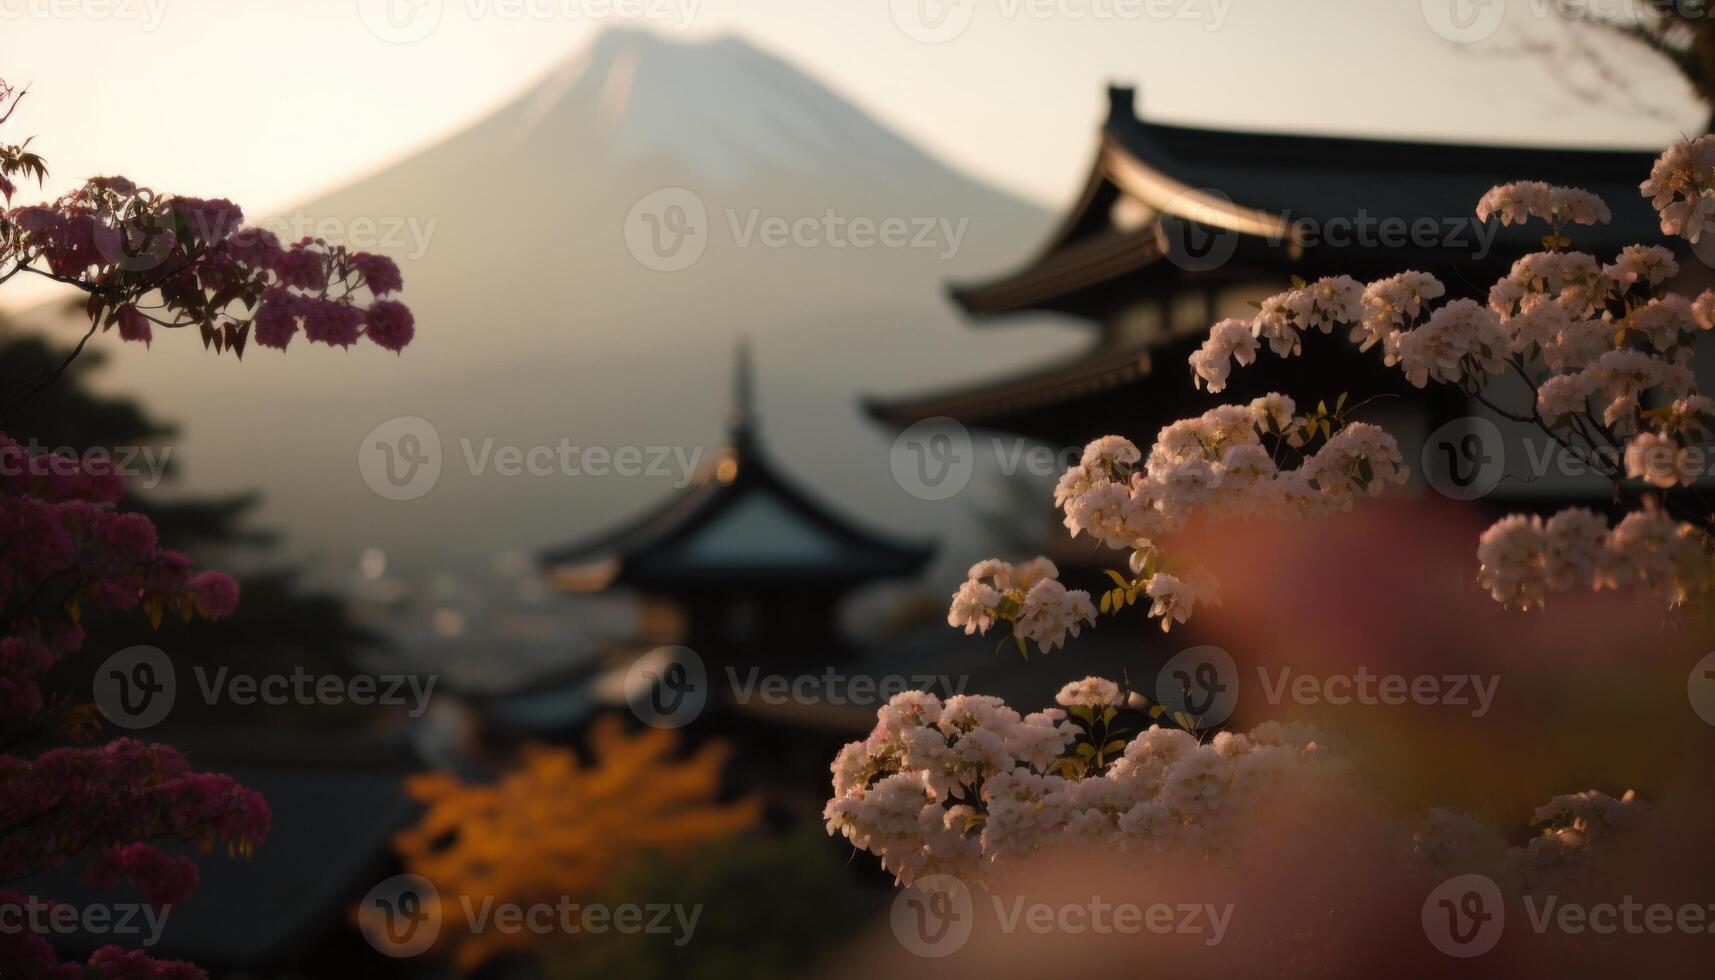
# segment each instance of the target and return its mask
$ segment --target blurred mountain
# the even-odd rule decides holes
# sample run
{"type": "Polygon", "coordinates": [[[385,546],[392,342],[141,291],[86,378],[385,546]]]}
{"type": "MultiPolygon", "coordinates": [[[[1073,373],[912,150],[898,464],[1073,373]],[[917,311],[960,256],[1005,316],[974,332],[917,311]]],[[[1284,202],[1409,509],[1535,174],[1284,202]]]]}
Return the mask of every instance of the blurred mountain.
{"type": "Polygon", "coordinates": [[[201,491],[258,487],[266,492],[265,520],[289,530],[292,543],[342,566],[369,544],[385,549],[397,570],[456,570],[508,548],[532,549],[578,537],[639,511],[690,477],[682,463],[719,447],[735,338],[748,333],[756,350],[758,406],[766,446],[811,487],[866,522],[918,539],[954,532],[982,489],[937,504],[914,500],[895,484],[888,461],[892,435],[859,414],[858,395],[920,390],[1007,372],[1080,344],[1082,333],[1042,324],[972,331],[945,300],[945,281],[994,274],[1025,258],[1048,230],[1050,213],[949,169],[801,70],[735,37],[688,43],[615,29],[486,119],[347,187],[273,220],[282,237],[316,234],[398,258],[418,321],[417,341],[399,357],[367,347],[346,352],[296,342],[287,354],[252,347],[241,364],[203,352],[193,336],[158,337],[154,351],[118,350],[123,381],[157,410],[187,423],[179,455],[188,487],[201,491]],[[420,500],[387,500],[366,488],[356,461],[371,428],[395,416],[422,416],[438,430],[444,453],[440,482],[420,500]],[[678,450],[662,471],[635,476],[500,476],[489,453],[503,447],[560,446],[643,449],[646,466],[662,446],[678,450]],[[796,245],[768,235],[797,228],[796,245]],[[854,220],[876,223],[864,237],[854,220]]]}

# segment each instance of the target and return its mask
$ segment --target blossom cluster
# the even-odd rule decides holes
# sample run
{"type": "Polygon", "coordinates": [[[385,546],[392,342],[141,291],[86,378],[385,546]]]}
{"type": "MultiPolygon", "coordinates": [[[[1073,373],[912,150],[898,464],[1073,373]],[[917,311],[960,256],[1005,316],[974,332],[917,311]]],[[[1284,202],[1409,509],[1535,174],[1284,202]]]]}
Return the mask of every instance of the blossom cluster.
{"type": "Polygon", "coordinates": [[[1499,833],[1466,813],[1438,807],[1429,811],[1420,830],[1413,836],[1413,857],[1443,872],[1488,873],[1511,891],[1527,893],[1562,889],[1588,874],[1599,853],[1597,845],[1614,835],[1635,832],[1650,810],[1631,790],[1617,798],[1593,789],[1579,793],[1556,796],[1533,813],[1531,823],[1541,831],[1522,845],[1509,846],[1499,833]]]}
{"type": "Polygon", "coordinates": [[[268,230],[242,226],[242,212],[229,201],[155,195],[120,177],[100,178],[50,204],[14,208],[0,214],[0,261],[28,270],[44,268],[51,278],[81,286],[101,300],[117,297],[102,308],[103,328],[117,327],[122,339],[150,343],[155,329],[199,325],[206,343],[241,353],[253,325],[257,344],[284,349],[301,327],[309,341],[347,348],[362,337],[388,350],[399,351],[415,336],[411,311],[391,296],[404,285],[396,263],[384,256],[347,250],[310,237],[285,246],[268,230]]]}
{"type": "Polygon", "coordinates": [[[966,581],[954,595],[948,617],[949,626],[964,629],[966,634],[985,634],[998,621],[1008,621],[1020,641],[1033,641],[1046,653],[1063,644],[1068,634],[1076,638],[1083,624],[1094,622],[1096,613],[1087,591],[1066,589],[1058,579],[1058,569],[1048,558],[1040,557],[1016,565],[998,560],[986,560],[971,567],[966,581]]]}
{"type": "MultiPolygon", "coordinates": [[[[1564,449],[1613,481],[1616,500],[1627,480],[1661,492],[1689,486],[1706,473],[1707,445],[1715,435],[1715,400],[1699,394],[1691,364],[1697,337],[1715,327],[1715,291],[1691,299],[1664,289],[1681,272],[1673,251],[1658,245],[1630,245],[1606,265],[1588,253],[1567,250],[1563,228],[1610,221],[1610,210],[1600,198],[1585,191],[1528,181],[1494,187],[1478,202],[1477,215],[1509,224],[1539,218],[1553,226],[1542,251],[1524,255],[1488,291],[1485,303],[1463,297],[1437,305],[1447,288],[1427,272],[1406,272],[1365,285],[1343,275],[1303,284],[1263,301],[1253,321],[1222,320],[1189,360],[1196,383],[1223,391],[1233,366],[1253,363],[1264,339],[1280,357],[1301,353],[1303,331],[1344,329],[1361,350],[1380,345],[1385,363],[1398,368],[1412,385],[1453,384],[1506,417],[1536,424],[1564,449]],[[1534,401],[1521,412],[1505,411],[1489,401],[1490,380],[1511,371],[1528,385],[1534,401]]],[[[1549,590],[1641,586],[1677,603],[1708,584],[1708,542],[1702,530],[1647,509],[1631,511],[1613,529],[1590,511],[1567,511],[1547,521],[1514,515],[1493,526],[1479,542],[1480,581],[1500,602],[1540,605],[1549,590]]],[[[1669,148],[1640,187],[1661,215],[1663,232],[1697,240],[1715,192],[1715,136],[1669,148]]]]}
{"type": "Polygon", "coordinates": [[[33,453],[0,432],[0,536],[8,544],[0,560],[0,610],[4,610],[6,635],[0,637],[0,721],[31,717],[44,707],[38,681],[58,658],[76,651],[84,642],[79,620],[84,607],[123,611],[141,607],[157,622],[168,610],[185,617],[224,618],[237,606],[238,588],[231,578],[219,572],[194,573],[185,555],[159,546],[154,525],[143,515],[119,511],[114,505],[124,493],[124,481],[108,461],[33,453]]]}
{"type": "MultiPolygon", "coordinates": [[[[414,338],[414,320],[408,308],[392,296],[403,288],[402,276],[392,259],[308,238],[287,245],[266,229],[245,226],[242,210],[229,200],[158,194],[121,176],[96,177],[52,202],[0,208],[0,282],[24,272],[73,286],[88,293],[91,328],[117,329],[123,340],[151,343],[155,328],[198,327],[205,345],[242,355],[253,327],[257,344],[283,349],[301,327],[309,341],[347,348],[362,337],[387,350],[399,351],[414,338]]],[[[9,206],[22,178],[43,181],[47,165],[22,145],[0,144],[0,197],[9,206]]],[[[0,123],[21,96],[0,82],[0,123]]]]}
{"type": "MultiPolygon", "coordinates": [[[[56,660],[77,652],[84,642],[83,616],[92,612],[140,610],[157,622],[167,614],[220,620],[235,611],[239,586],[223,572],[195,572],[185,555],[160,546],[155,525],[143,515],[118,510],[126,485],[111,460],[36,453],[0,434],[0,584],[0,722],[31,726],[60,719],[61,704],[47,705],[41,684],[56,660]]],[[[182,755],[167,746],[120,739],[96,747],[62,746],[28,757],[0,753],[0,878],[13,879],[61,864],[76,854],[94,852],[87,878],[96,885],[133,881],[151,904],[172,905],[188,897],[198,881],[194,861],[162,850],[155,841],[185,841],[207,848],[219,843],[246,856],[267,834],[271,814],[262,797],[225,775],[194,772],[182,755]]],[[[26,976],[201,977],[201,970],[113,947],[98,951],[84,963],[59,964],[44,937],[22,932],[0,938],[0,959],[26,976]]],[[[75,709],[63,714],[74,737],[86,736],[85,716],[75,709]]]]}
{"type": "Polygon", "coordinates": [[[1521,181],[1494,187],[1484,194],[1477,205],[1476,215],[1484,221],[1497,216],[1503,225],[1523,223],[1532,217],[1558,225],[1568,223],[1588,225],[1611,221],[1611,212],[1599,197],[1585,190],[1551,185],[1540,181],[1521,181]]]}
{"type": "Polygon", "coordinates": [[[1080,726],[1068,715],[1113,717],[1123,703],[1120,687],[1109,680],[1090,678],[1061,690],[1058,707],[1022,716],[995,697],[959,694],[944,701],[926,692],[904,692],[877,711],[877,726],[865,740],[845,745],[832,764],[834,794],[824,811],[828,831],[871,853],[904,885],[923,875],[945,873],[976,881],[1013,859],[1050,847],[1105,847],[1226,860],[1241,828],[1267,807],[1312,794],[1347,771],[1303,726],[1267,723],[1247,734],[1223,732],[1204,743],[1183,730],[1150,726],[1103,766],[1077,769],[1061,762],[1078,756],[1080,726]]]}
{"type": "MultiPolygon", "coordinates": [[[[1131,440],[1109,435],[1087,444],[1079,463],[1069,468],[1055,487],[1055,502],[1073,539],[1084,533],[1109,547],[1131,551],[1131,589],[1151,599],[1150,615],[1159,618],[1164,630],[1189,618],[1196,606],[1216,601],[1216,584],[1201,571],[1170,572],[1159,542],[1198,516],[1242,518],[1257,516],[1298,517],[1348,510],[1357,496],[1379,494],[1385,485],[1403,483],[1409,474],[1394,438],[1374,425],[1357,421],[1332,429],[1313,453],[1308,451],[1307,421],[1287,396],[1272,392],[1246,405],[1225,405],[1163,428],[1146,457],[1131,440]],[[1300,458],[1299,466],[1283,468],[1276,462],[1284,448],[1300,458]]],[[[955,595],[948,622],[969,632],[985,632],[998,616],[1007,589],[991,587],[984,581],[997,562],[974,566],[968,580],[955,595]]],[[[1077,621],[1050,617],[1051,637],[1058,642],[1068,624],[1075,637],[1077,621]]],[[[1085,595],[1075,611],[1093,615],[1085,595]]],[[[1056,597],[1064,591],[1054,582],[1056,597]]]]}
{"type": "MultiPolygon", "coordinates": [[[[93,978],[122,978],[126,980],[205,980],[205,972],[186,962],[158,960],[138,951],[108,945],[93,952],[86,963],[60,962],[51,945],[44,936],[27,929],[10,928],[0,932],[0,962],[7,965],[8,975],[34,980],[89,980],[93,978]]],[[[0,891],[0,913],[10,921],[20,921],[33,899],[13,892],[0,891]]]]}
{"type": "MultiPolygon", "coordinates": [[[[186,555],[160,546],[154,525],[143,515],[116,509],[126,484],[109,459],[36,454],[0,432],[0,537],[6,541],[0,564],[0,722],[28,721],[47,708],[39,682],[55,662],[81,648],[85,634],[79,622],[86,611],[142,610],[156,623],[169,612],[185,618],[223,619],[235,610],[240,592],[236,582],[222,572],[194,572],[186,555]]],[[[0,876],[21,869],[32,847],[49,856],[71,839],[66,829],[86,817],[97,826],[115,823],[104,811],[118,801],[100,795],[80,814],[60,778],[82,785],[95,777],[121,778],[124,766],[141,767],[131,782],[182,777],[182,759],[153,750],[139,754],[135,743],[116,742],[98,749],[58,749],[29,762],[1,755],[0,821],[29,813],[28,794],[41,793],[51,819],[0,836],[0,876]]],[[[263,806],[257,797],[246,801],[247,807],[263,806]]]]}
{"type": "Polygon", "coordinates": [[[1656,162],[1648,179],[1641,184],[1641,190],[1660,215],[1662,233],[1681,237],[1695,243],[1700,239],[1703,228],[1709,221],[1709,201],[1715,197],[1715,137],[1707,135],[1671,146],[1656,162]]]}
{"type": "Polygon", "coordinates": [[[1606,519],[1586,508],[1567,508],[1545,520],[1533,515],[1512,515],[1501,519],[1480,535],[1478,581],[1500,603],[1527,608],[1544,605],[1549,591],[1636,588],[1662,598],[1673,606],[1708,587],[1711,571],[1703,533],[1689,523],[1677,522],[1657,509],[1628,512],[1611,530],[1606,519]]]}

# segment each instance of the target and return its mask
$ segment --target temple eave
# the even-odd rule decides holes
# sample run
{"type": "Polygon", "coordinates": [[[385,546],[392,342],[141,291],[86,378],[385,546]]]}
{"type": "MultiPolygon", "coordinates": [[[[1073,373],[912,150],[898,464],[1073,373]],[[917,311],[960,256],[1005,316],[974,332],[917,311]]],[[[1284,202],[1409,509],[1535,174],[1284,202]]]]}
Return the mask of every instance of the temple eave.
{"type": "Polygon", "coordinates": [[[1151,365],[1150,344],[1139,344],[1117,349],[1101,351],[1052,368],[947,393],[907,399],[865,399],[865,408],[872,417],[900,427],[931,418],[947,417],[975,424],[1013,417],[1036,409],[1114,389],[1142,380],[1149,375],[1151,365]]]}

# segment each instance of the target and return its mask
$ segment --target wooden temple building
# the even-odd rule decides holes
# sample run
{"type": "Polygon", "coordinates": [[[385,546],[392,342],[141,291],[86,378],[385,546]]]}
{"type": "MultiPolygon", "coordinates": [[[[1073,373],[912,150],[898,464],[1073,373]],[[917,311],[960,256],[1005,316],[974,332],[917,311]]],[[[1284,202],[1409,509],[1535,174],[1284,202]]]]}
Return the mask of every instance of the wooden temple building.
{"type": "Polygon", "coordinates": [[[1415,390],[1373,350],[1362,355],[1342,337],[1306,336],[1306,356],[1283,361],[1264,350],[1252,367],[1235,369],[1227,391],[1215,396],[1195,390],[1186,361],[1218,318],[1254,316],[1254,303],[1302,279],[1344,273],[1366,282],[1409,269],[1431,272],[1448,286],[1448,298],[1481,297],[1520,254],[1540,249],[1541,222],[1507,227],[1479,223],[1473,211],[1482,193],[1493,185],[1524,178],[1582,187],[1601,195],[1613,210],[1612,223],[1572,230],[1573,247],[1608,261],[1624,244],[1661,241],[1654,213],[1637,191],[1655,156],[1647,152],[1465,145],[1214,130],[1156,123],[1136,115],[1133,89],[1113,86],[1089,174],[1076,202],[1032,260],[989,281],[952,286],[951,296],[981,330],[1021,313],[1059,313],[1088,325],[1092,342],[1076,357],[994,381],[910,397],[868,400],[869,414],[895,427],[944,416],[970,426],[1022,434],[1064,448],[1116,430],[1143,438],[1159,426],[1222,402],[1247,400],[1270,390],[1284,391],[1303,404],[1349,392],[1353,401],[1384,393],[1405,396],[1371,417],[1395,430],[1408,457],[1440,421],[1470,414],[1461,395],[1442,386],[1415,390]]]}
{"type": "Polygon", "coordinates": [[[851,652],[838,631],[838,606],[862,585],[916,574],[933,552],[929,546],[894,541],[861,528],[796,483],[765,451],[754,411],[749,347],[741,347],[735,372],[734,399],[725,446],[685,489],[627,524],[597,538],[544,552],[542,559],[554,586],[567,591],[630,589],[643,604],[644,643],[684,645],[698,652],[711,666],[791,666],[796,671],[838,663],[851,652]]]}

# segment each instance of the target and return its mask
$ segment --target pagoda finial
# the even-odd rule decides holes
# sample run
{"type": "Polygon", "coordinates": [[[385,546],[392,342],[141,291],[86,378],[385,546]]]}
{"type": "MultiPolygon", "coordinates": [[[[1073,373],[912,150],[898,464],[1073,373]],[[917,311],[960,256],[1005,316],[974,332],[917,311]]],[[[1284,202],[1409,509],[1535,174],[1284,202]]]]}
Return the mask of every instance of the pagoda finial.
{"type": "Polygon", "coordinates": [[[1130,122],[1139,118],[1136,109],[1136,89],[1133,85],[1110,84],[1108,88],[1109,104],[1109,124],[1126,122],[1130,122]]]}
{"type": "Polygon", "coordinates": [[[733,380],[732,403],[729,420],[729,429],[735,443],[749,440],[754,434],[756,423],[754,411],[754,387],[750,341],[747,335],[741,335],[738,340],[736,351],[733,380]]]}

